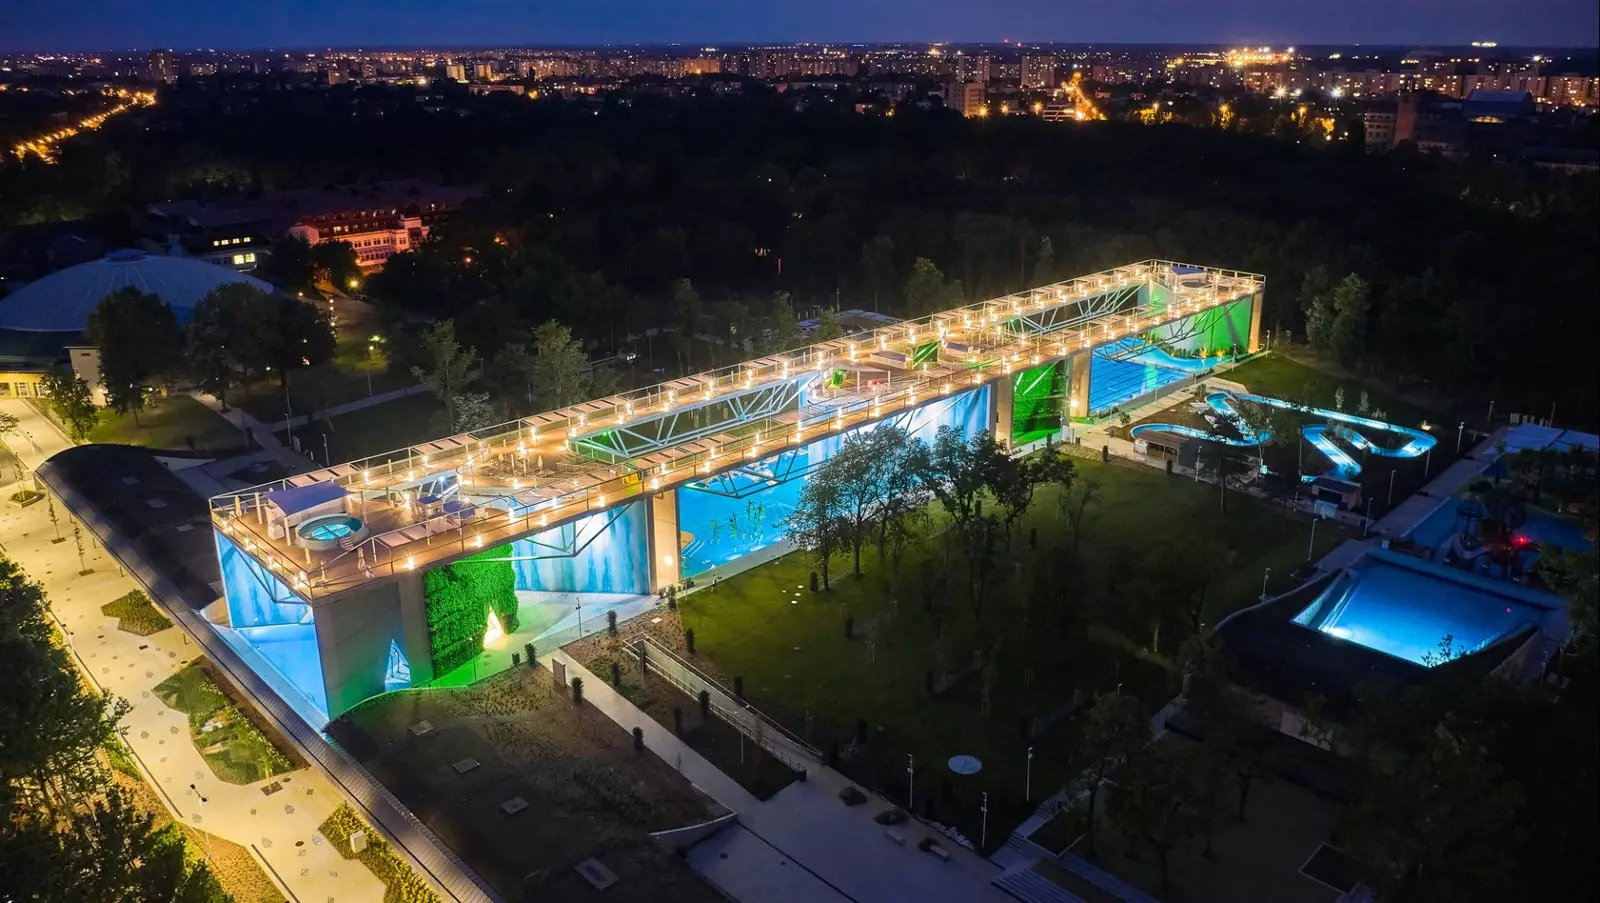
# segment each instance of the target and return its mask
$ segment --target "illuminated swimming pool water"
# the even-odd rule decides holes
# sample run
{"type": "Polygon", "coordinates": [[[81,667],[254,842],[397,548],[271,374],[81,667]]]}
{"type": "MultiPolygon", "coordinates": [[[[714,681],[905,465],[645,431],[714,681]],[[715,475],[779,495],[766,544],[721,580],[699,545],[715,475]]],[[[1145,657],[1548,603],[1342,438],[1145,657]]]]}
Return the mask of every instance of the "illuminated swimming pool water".
{"type": "Polygon", "coordinates": [[[333,515],[316,518],[301,525],[298,532],[302,538],[322,541],[335,540],[359,532],[362,527],[361,519],[348,515],[333,515]]]}
{"type": "Polygon", "coordinates": [[[1426,665],[1426,657],[1439,654],[1440,642],[1448,635],[1454,651],[1475,651],[1532,623],[1553,630],[1564,617],[1560,598],[1384,550],[1374,550],[1329,585],[1315,601],[1293,619],[1296,623],[1407,661],[1426,665]]]}

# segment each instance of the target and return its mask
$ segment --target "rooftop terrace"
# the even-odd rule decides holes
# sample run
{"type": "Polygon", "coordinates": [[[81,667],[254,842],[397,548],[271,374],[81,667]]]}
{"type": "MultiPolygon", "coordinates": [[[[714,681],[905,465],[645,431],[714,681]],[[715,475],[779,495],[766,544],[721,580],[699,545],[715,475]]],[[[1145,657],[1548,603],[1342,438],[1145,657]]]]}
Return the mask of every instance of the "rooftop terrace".
{"type": "Polygon", "coordinates": [[[1012,371],[1069,356],[1258,293],[1265,282],[1260,275],[1150,260],[686,377],[215,497],[209,501],[213,523],[308,601],[318,601],[406,571],[431,566],[706,476],[749,465],[796,446],[986,383],[1012,371]],[[271,518],[272,491],[320,483],[335,484],[348,492],[350,508],[365,524],[364,535],[322,552],[309,547],[271,518]],[[452,502],[441,503],[440,486],[452,485],[452,502]]]}

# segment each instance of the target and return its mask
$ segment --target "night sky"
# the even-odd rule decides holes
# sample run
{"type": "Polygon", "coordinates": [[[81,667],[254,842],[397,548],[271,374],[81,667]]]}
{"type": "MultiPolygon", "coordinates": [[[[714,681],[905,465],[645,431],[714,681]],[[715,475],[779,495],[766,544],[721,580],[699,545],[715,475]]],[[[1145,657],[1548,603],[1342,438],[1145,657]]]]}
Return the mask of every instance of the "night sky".
{"type": "Polygon", "coordinates": [[[387,46],[515,46],[519,45],[682,42],[692,44],[813,41],[1061,41],[1065,42],[1318,44],[1464,44],[1474,40],[1496,40],[1503,46],[1594,46],[1600,26],[1600,4],[1589,0],[1045,0],[537,0],[0,0],[0,50],[136,49],[153,47],[234,49],[387,46]]]}

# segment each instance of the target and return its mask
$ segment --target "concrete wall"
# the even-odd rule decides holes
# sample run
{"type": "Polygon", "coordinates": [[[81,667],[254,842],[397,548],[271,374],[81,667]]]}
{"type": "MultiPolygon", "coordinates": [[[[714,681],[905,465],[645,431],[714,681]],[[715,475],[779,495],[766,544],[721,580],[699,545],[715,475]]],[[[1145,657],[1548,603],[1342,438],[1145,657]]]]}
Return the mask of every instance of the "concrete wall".
{"type": "MultiPolygon", "coordinates": [[[[316,608],[317,641],[321,657],[329,717],[334,717],[368,697],[385,691],[384,679],[391,643],[398,642],[404,650],[408,646],[402,621],[399,586],[391,581],[343,597],[331,604],[316,608]]],[[[416,656],[407,656],[412,663],[417,661],[416,656]]]]}

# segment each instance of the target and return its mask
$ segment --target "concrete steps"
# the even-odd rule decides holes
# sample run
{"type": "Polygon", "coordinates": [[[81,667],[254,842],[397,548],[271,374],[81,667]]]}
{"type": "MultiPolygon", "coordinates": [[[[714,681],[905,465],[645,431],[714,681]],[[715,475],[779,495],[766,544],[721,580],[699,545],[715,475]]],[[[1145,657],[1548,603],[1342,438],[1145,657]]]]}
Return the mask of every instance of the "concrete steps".
{"type": "Polygon", "coordinates": [[[1082,899],[1032,870],[1026,869],[1007,873],[991,882],[997,887],[1024,903],[1086,903],[1082,899]]]}

